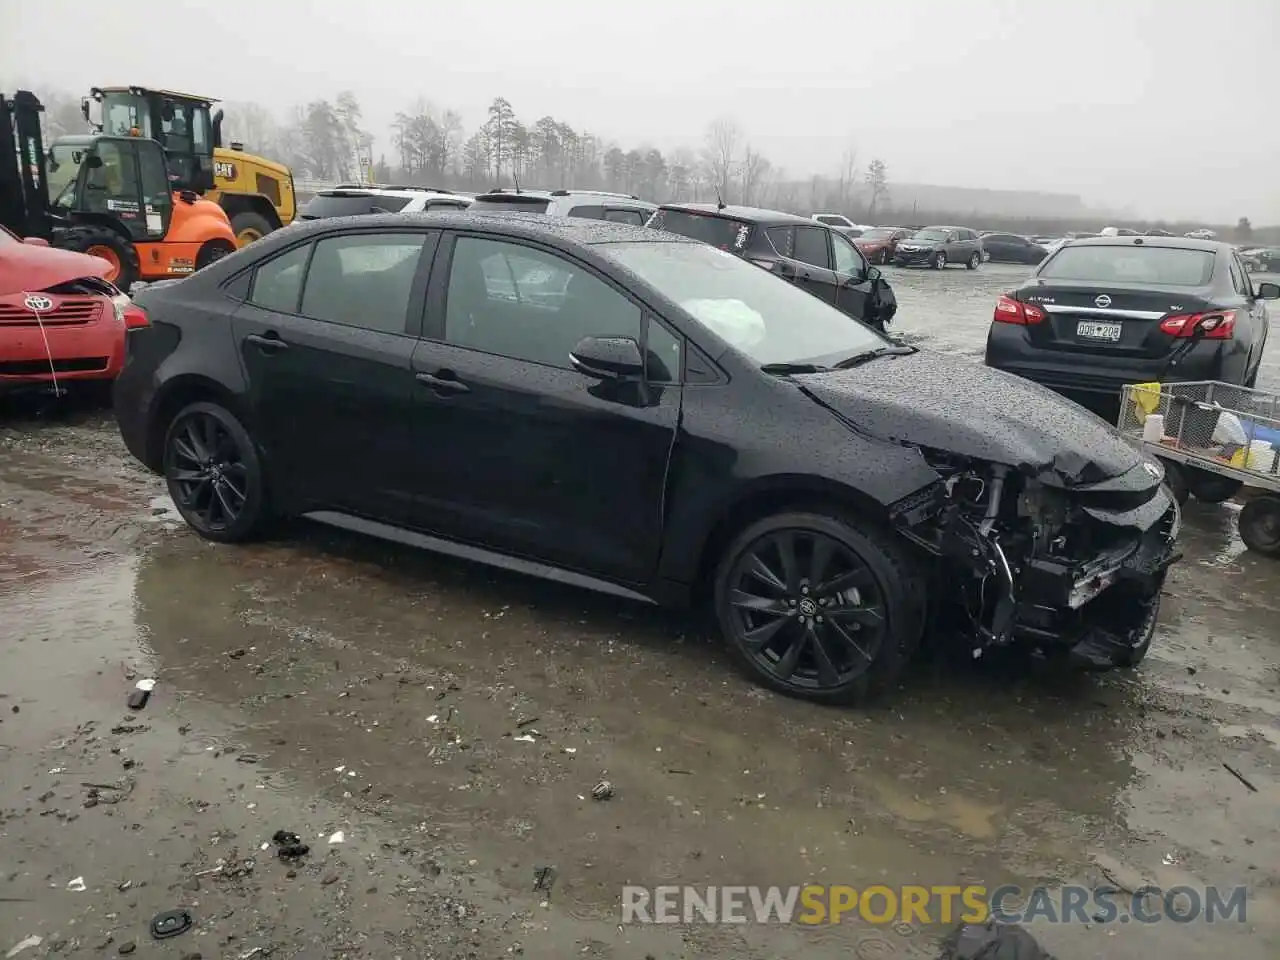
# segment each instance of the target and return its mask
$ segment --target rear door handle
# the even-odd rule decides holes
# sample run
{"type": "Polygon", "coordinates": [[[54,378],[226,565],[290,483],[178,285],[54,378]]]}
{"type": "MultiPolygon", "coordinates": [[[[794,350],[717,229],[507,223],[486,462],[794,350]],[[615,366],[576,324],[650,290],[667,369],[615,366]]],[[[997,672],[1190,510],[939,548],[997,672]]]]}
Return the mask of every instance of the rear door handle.
{"type": "Polygon", "coordinates": [[[454,377],[443,377],[428,373],[419,373],[414,377],[419,383],[423,384],[440,393],[453,393],[458,394],[470,392],[470,388],[464,383],[454,377]]]}
{"type": "Polygon", "coordinates": [[[268,353],[280,351],[288,348],[288,343],[281,339],[278,335],[272,334],[263,335],[255,334],[246,335],[246,342],[253,344],[268,353]]]}

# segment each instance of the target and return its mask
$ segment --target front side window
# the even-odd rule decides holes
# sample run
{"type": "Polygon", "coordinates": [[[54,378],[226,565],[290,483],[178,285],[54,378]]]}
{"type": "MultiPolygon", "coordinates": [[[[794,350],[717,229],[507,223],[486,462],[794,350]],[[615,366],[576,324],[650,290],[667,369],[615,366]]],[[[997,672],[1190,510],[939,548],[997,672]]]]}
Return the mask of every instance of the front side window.
{"type": "Polygon", "coordinates": [[[866,272],[866,262],[853,244],[845,238],[837,234],[832,234],[831,239],[833,248],[835,267],[837,272],[851,276],[864,276],[866,272]]]}
{"type": "Polygon", "coordinates": [[[828,363],[889,345],[887,340],[862,324],[851,323],[848,316],[829,303],[792,284],[787,283],[739,257],[702,244],[671,242],[624,242],[597,245],[596,249],[645,281],[658,292],[679,305],[691,318],[758,365],[808,361],[828,363]]]}
{"type": "Polygon", "coordinates": [[[85,182],[85,207],[91,211],[107,213],[128,222],[138,221],[141,217],[139,205],[140,191],[133,144],[102,140],[97,143],[97,156],[101,164],[89,167],[85,182]]]}
{"type": "Polygon", "coordinates": [[[455,244],[448,285],[444,337],[450,343],[514,359],[569,369],[569,354],[584,336],[641,338],[641,308],[578,264],[542,250],[509,242],[462,236],[455,244]]]}
{"type": "Polygon", "coordinates": [[[404,334],[412,288],[427,235],[423,233],[356,233],[319,240],[306,277],[300,312],[309,317],[385,333],[404,334]]]}
{"type": "Polygon", "coordinates": [[[249,299],[251,303],[268,310],[285,313],[297,313],[306,265],[312,244],[304,244],[280,255],[260,265],[255,272],[249,299]]]}

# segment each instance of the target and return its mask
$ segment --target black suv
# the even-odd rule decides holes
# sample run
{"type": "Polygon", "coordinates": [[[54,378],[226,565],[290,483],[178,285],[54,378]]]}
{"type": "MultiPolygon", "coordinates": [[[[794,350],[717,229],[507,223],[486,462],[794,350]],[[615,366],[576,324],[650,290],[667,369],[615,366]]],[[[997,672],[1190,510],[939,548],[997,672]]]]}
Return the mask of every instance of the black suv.
{"type": "Polygon", "coordinates": [[[164,477],[178,510],[198,534],[223,543],[249,538],[272,516],[306,515],[328,524],[629,598],[674,605],[707,598],[735,657],[753,676],[777,690],[822,701],[851,700],[892,684],[920,642],[933,610],[942,624],[969,626],[974,651],[1021,640],[1095,668],[1134,664],[1150,646],[1179,518],[1158,466],[1087,411],[1031,383],[955,358],[901,345],[737,256],[658,230],[565,217],[431,212],[310,221],[276,232],[178,282],[147,287],[137,298],[150,323],[130,330],[127,363],[115,385],[116,416],[128,450],[164,477]]]}
{"type": "Polygon", "coordinates": [[[706,203],[675,203],[660,205],[647,226],[702,241],[742,257],[830,303],[852,317],[884,331],[896,312],[897,302],[891,287],[878,269],[872,267],[850,239],[837,229],[816,221],[773,210],[706,203]]]}
{"type": "Polygon", "coordinates": [[[968,228],[953,226],[930,226],[919,230],[910,236],[899,241],[894,253],[893,262],[897,265],[926,265],[940,270],[952,263],[962,263],[969,269],[977,269],[985,259],[982,241],[977,232],[968,228]]]}

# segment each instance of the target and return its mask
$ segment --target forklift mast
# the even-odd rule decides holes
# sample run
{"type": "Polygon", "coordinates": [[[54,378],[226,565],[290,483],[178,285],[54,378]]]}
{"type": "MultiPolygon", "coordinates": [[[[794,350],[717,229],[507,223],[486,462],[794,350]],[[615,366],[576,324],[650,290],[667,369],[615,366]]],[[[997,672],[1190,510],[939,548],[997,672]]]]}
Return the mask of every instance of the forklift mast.
{"type": "Polygon", "coordinates": [[[11,99],[0,93],[0,223],[21,237],[34,236],[48,240],[51,236],[53,224],[45,175],[45,156],[41,130],[40,116],[45,108],[31,91],[18,91],[11,99]]]}

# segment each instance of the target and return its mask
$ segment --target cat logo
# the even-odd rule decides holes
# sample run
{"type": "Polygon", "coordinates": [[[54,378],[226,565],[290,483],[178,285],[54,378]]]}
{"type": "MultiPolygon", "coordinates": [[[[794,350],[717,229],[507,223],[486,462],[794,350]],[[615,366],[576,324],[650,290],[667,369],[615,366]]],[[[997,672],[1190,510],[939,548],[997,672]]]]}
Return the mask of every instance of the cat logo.
{"type": "Polygon", "coordinates": [[[234,180],[237,175],[236,167],[233,163],[222,161],[215,161],[214,166],[214,174],[216,178],[234,180]]]}

